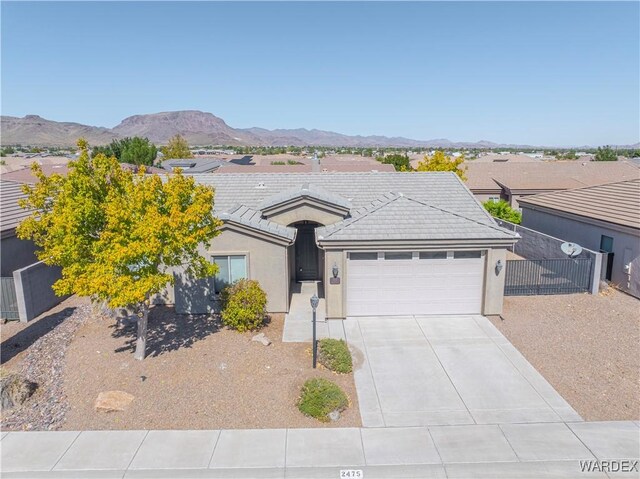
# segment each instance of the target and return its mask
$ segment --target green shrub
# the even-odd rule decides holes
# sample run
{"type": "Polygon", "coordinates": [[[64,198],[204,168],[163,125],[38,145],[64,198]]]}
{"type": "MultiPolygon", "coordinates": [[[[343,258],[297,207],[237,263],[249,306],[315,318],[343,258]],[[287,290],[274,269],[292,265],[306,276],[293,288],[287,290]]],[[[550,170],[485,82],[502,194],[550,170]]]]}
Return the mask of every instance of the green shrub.
{"type": "Polygon", "coordinates": [[[298,404],[298,408],[304,415],[313,417],[323,422],[328,422],[330,419],[328,414],[336,410],[341,412],[347,408],[349,404],[346,394],[335,384],[323,378],[315,378],[305,382],[301,390],[301,395],[298,404]]]}
{"type": "Polygon", "coordinates": [[[318,348],[318,359],[321,364],[332,371],[343,374],[352,372],[352,360],[350,352],[346,343],[344,340],[326,338],[319,341],[318,348]]]}
{"type": "Polygon", "coordinates": [[[242,332],[258,329],[262,326],[265,318],[265,311],[267,299],[265,293],[262,289],[257,281],[253,280],[242,279],[230,285],[224,289],[221,296],[222,306],[221,318],[224,325],[242,332]]]}

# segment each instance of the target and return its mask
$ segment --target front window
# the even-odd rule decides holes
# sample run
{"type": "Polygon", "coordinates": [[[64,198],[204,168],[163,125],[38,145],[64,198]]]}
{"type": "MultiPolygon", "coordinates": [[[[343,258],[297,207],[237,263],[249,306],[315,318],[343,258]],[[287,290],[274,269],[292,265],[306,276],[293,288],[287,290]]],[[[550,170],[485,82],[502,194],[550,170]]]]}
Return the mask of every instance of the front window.
{"type": "Polygon", "coordinates": [[[214,276],[215,292],[219,293],[228,285],[234,282],[247,277],[246,256],[242,255],[227,255],[223,256],[214,256],[213,261],[218,267],[218,273],[214,276]]]}

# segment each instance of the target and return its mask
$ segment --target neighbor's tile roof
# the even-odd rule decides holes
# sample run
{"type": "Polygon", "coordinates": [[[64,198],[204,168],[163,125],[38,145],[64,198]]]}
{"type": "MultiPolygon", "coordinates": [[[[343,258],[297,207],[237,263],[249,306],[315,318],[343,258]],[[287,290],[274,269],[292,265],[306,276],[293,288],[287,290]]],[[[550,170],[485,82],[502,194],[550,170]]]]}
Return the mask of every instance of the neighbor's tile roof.
{"type": "Polygon", "coordinates": [[[640,178],[640,169],[632,163],[627,161],[607,162],[584,161],[576,160],[574,161],[541,161],[517,163],[484,163],[471,161],[464,163],[467,167],[466,174],[467,178],[466,185],[472,190],[500,190],[498,183],[512,190],[560,190],[590,186],[618,181],[640,178]]]}
{"type": "MultiPolygon", "coordinates": [[[[417,210],[423,211],[427,205],[445,211],[463,218],[470,224],[469,231],[471,235],[475,234],[478,225],[484,225],[497,230],[501,238],[510,239],[514,237],[509,233],[497,227],[495,222],[453,173],[416,172],[412,173],[391,172],[337,173],[321,174],[305,173],[255,174],[250,175],[240,174],[201,174],[193,176],[197,182],[215,187],[215,208],[216,214],[233,211],[241,204],[257,212],[266,200],[289,190],[301,189],[304,184],[310,184],[331,194],[346,199],[351,205],[350,212],[353,217],[360,212],[360,208],[368,207],[390,192],[403,195],[417,203],[423,203],[418,207],[401,201],[400,205],[412,205],[407,211],[401,208],[396,209],[394,215],[384,216],[387,222],[384,226],[388,232],[394,229],[396,224],[403,222],[424,222],[424,215],[417,210]]],[[[448,227],[445,222],[437,226],[448,227]]],[[[433,230],[435,225],[427,225],[433,230]]]]}
{"type": "Polygon", "coordinates": [[[543,207],[615,224],[640,229],[640,179],[612,183],[596,186],[563,191],[530,196],[519,200],[520,205],[525,207],[529,205],[543,207]]]}
{"type": "Polygon", "coordinates": [[[31,215],[31,211],[26,209],[21,208],[18,204],[19,200],[26,198],[27,195],[22,192],[22,184],[17,182],[1,180],[0,183],[0,231],[3,233],[8,232],[16,228],[22,220],[31,215]]]}
{"type": "Polygon", "coordinates": [[[517,237],[515,233],[505,231],[496,225],[467,218],[451,211],[438,208],[406,196],[394,193],[387,193],[369,205],[354,212],[352,217],[338,223],[316,229],[317,239],[323,241],[355,241],[365,239],[373,241],[396,240],[434,240],[457,239],[461,240],[478,239],[503,239],[508,236],[517,237]]]}

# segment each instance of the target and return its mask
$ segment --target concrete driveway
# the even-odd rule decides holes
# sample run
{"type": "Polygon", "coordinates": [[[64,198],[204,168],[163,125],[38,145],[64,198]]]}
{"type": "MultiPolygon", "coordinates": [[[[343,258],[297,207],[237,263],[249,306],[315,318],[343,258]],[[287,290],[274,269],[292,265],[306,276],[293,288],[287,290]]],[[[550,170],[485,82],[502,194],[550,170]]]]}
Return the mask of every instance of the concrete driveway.
{"type": "Polygon", "coordinates": [[[402,317],[376,317],[348,319],[344,322],[346,338],[354,354],[356,385],[363,426],[373,427],[560,422],[583,421],[577,413],[484,316],[406,316],[402,317]]]}

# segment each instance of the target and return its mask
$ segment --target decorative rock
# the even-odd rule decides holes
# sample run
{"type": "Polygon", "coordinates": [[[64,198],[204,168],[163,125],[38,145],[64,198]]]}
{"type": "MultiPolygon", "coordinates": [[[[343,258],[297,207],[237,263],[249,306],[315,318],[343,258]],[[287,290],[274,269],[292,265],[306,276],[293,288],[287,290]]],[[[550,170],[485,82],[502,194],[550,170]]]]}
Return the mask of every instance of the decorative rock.
{"type": "Polygon", "coordinates": [[[339,420],[341,416],[340,411],[336,410],[334,410],[328,414],[329,419],[333,422],[335,422],[339,420]]]}
{"type": "Polygon", "coordinates": [[[17,374],[10,374],[0,380],[0,391],[1,405],[2,409],[9,409],[15,406],[23,404],[35,391],[37,387],[37,384],[28,380],[17,374]]]}
{"type": "Polygon", "coordinates": [[[134,399],[134,396],[128,393],[115,390],[117,391],[106,391],[99,393],[94,405],[95,410],[99,412],[109,412],[124,411],[134,399]]]}
{"type": "Polygon", "coordinates": [[[260,333],[252,337],[252,341],[259,342],[263,344],[265,346],[269,346],[272,342],[266,337],[264,333],[260,333]]]}

